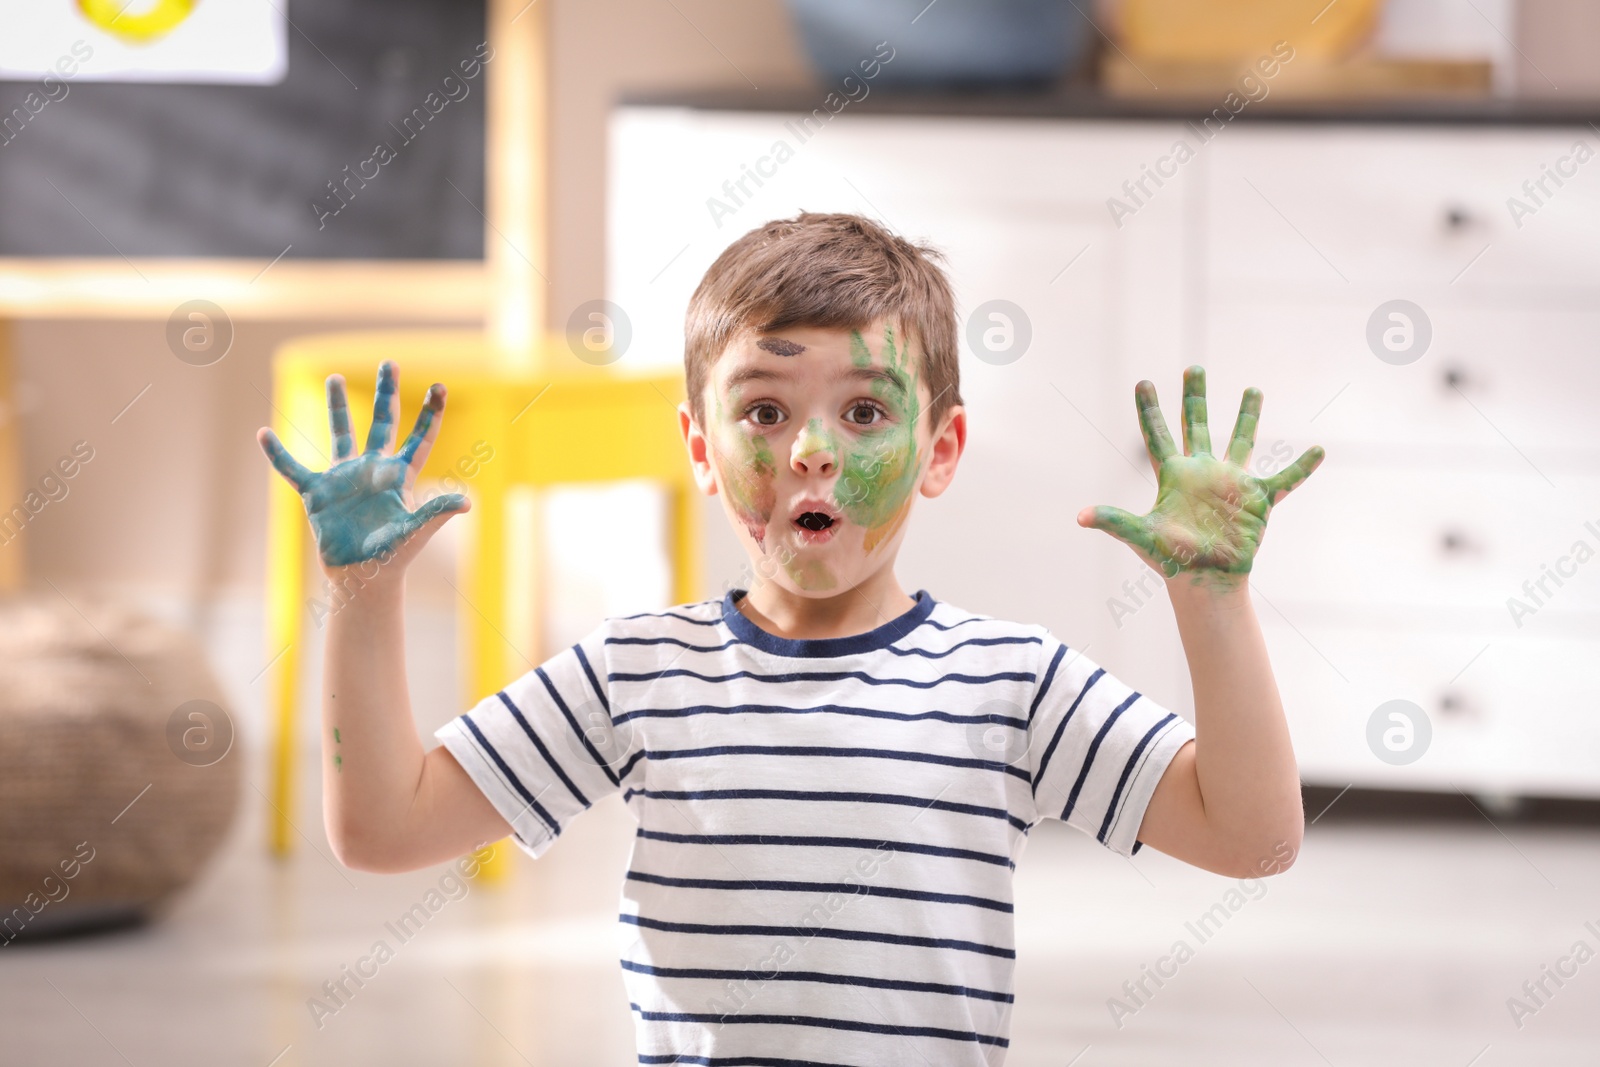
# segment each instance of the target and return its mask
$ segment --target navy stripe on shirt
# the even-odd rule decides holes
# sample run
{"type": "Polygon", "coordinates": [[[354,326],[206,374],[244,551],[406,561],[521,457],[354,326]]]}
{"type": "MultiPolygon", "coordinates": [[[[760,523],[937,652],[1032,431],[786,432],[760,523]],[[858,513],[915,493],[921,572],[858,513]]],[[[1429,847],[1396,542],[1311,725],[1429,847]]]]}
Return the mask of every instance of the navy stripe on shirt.
{"type": "Polygon", "coordinates": [[[1142,695],[1138,691],[1134,691],[1110,712],[1089,746],[1079,773],[1060,817],[1062,821],[1067,821],[1074,807],[1078,797],[1092,767],[1100,745],[1118,717],[1142,695]]]}
{"type": "Polygon", "coordinates": [[[1054,654],[1028,711],[1028,720],[1030,725],[1042,701],[1047,694],[1056,674],[1058,668],[1068,649],[1064,644],[1059,646],[1054,654]]]}
{"type": "Polygon", "coordinates": [[[1037,773],[1033,782],[1033,789],[1036,797],[1038,783],[1044,779],[1047,766],[1064,734],[1066,727],[1086,694],[1105,673],[1103,669],[1097,667],[1087,680],[1069,708],[1063,715],[1040,761],[1037,773]]]}
{"type": "Polygon", "coordinates": [[[1012,904],[981,897],[869,885],[862,883],[830,883],[772,880],[676,878],[629,870],[626,879],[673,888],[694,888],[718,890],[760,890],[780,892],[809,892],[880,897],[972,906],[1012,914],[1012,904]]]}
{"type": "Polygon", "coordinates": [[[867,803],[897,805],[928,810],[939,810],[1005,820],[1019,830],[1026,830],[1029,824],[1004,809],[896,794],[836,791],[811,791],[753,788],[682,791],[664,791],[641,788],[626,790],[623,798],[625,802],[636,796],[643,796],[647,799],[678,800],[726,800],[765,799],[820,802],[867,803]]]}
{"type": "Polygon", "coordinates": [[[885,848],[902,852],[976,861],[1015,869],[1015,864],[1010,857],[972,850],[905,842],[830,836],[807,836],[756,834],[679,834],[662,831],[647,830],[641,827],[636,833],[637,837],[668,842],[711,845],[736,845],[812,847],[816,846],[854,848],[877,850],[885,848]]]}
{"type": "Polygon", "coordinates": [[[941,721],[957,724],[985,723],[1026,730],[1027,720],[995,713],[980,715],[965,715],[941,711],[905,712],[832,704],[803,707],[763,704],[740,704],[728,706],[698,704],[677,708],[644,708],[632,710],[613,716],[613,725],[619,725],[635,718],[679,718],[705,714],[755,714],[794,715],[823,713],[884,719],[904,722],[941,721]]]}
{"type": "Polygon", "coordinates": [[[937,938],[838,928],[770,925],[736,925],[677,922],[624,913],[619,916],[619,922],[662,931],[710,936],[781,936],[797,935],[813,938],[881,943],[912,947],[956,950],[1014,960],[1016,954],[1013,949],[959,939],[937,938]]]}
{"type": "MultiPolygon", "coordinates": [[[[991,646],[1021,644],[1042,644],[1042,638],[1035,636],[1011,637],[982,637],[965,639],[943,650],[935,650],[916,648],[899,648],[892,645],[885,646],[884,651],[903,657],[917,656],[930,659],[945,658],[969,646],[991,646]]],[[[673,637],[661,636],[657,637],[606,637],[604,644],[611,645],[644,646],[671,645],[690,651],[704,653],[718,653],[745,643],[736,637],[718,645],[699,645],[673,637]]]]}
{"type": "Polygon", "coordinates": [[[1015,644],[1042,644],[1042,639],[1036,636],[1020,637],[971,638],[959,642],[944,650],[929,650],[917,648],[898,648],[888,645],[885,650],[895,655],[904,657],[911,656],[919,656],[930,659],[945,658],[968,646],[993,646],[1015,644]]]}
{"type": "Polygon", "coordinates": [[[855,680],[870,685],[901,685],[918,689],[930,689],[945,683],[981,685],[1001,681],[1032,682],[1035,676],[1030,672],[1005,672],[988,675],[947,674],[937,679],[926,681],[901,678],[883,678],[859,671],[819,672],[795,672],[771,675],[745,671],[739,671],[723,675],[707,675],[685,668],[673,668],[653,672],[623,673],[613,672],[607,677],[610,682],[635,682],[656,681],[673,677],[687,677],[711,683],[721,683],[741,679],[777,684],[791,684],[795,682],[855,680]]]}
{"type": "Polygon", "coordinates": [[[1113,793],[1102,824],[1097,835],[1098,842],[1105,843],[1110,828],[1123,790],[1143,752],[1155,736],[1178,716],[1170,712],[1145,733],[1127,760],[1113,793]]]}
{"type": "Polygon", "coordinates": [[[890,1024],[797,1015],[757,1015],[647,1011],[631,1003],[629,1007],[645,1021],[794,1025],[889,1035],[933,1037],[965,1042],[1008,1047],[1008,1039],[992,1035],[940,1028],[890,1024]]]}
{"type": "Polygon", "coordinates": [[[611,708],[604,689],[600,683],[581,645],[573,645],[572,650],[575,654],[597,698],[609,716],[611,708]]]}
{"type": "Polygon", "coordinates": [[[614,785],[620,784],[617,776],[595,748],[556,688],[543,666],[535,668],[535,672],[572,729],[594,762],[614,785]]]}
{"type": "Polygon", "coordinates": [[[853,1067],[851,1065],[828,1062],[782,1058],[741,1056],[731,1057],[707,1057],[685,1053],[672,1054],[641,1054],[638,1059],[639,1064],[684,1064],[696,1067],[853,1067]]]}
{"type": "Polygon", "coordinates": [[[771,976],[744,970],[660,967],[623,959],[619,962],[624,970],[665,978],[700,979],[718,981],[775,981],[831,984],[966,997],[1009,1004],[1014,1003],[1015,995],[964,986],[881,978],[857,975],[843,975],[818,972],[778,970],[771,976]]]}
{"type": "Polygon", "coordinates": [[[941,631],[949,631],[971,623],[992,622],[998,621],[989,617],[973,616],[951,624],[943,624],[930,617],[924,620],[924,624],[941,631]]]}
{"type": "Polygon", "coordinates": [[[525,734],[532,742],[539,754],[552,769],[579,803],[586,809],[591,806],[590,802],[578,787],[569,777],[564,770],[532,728],[520,710],[503,690],[495,694],[510,712],[525,734]]]}
{"type": "Polygon", "coordinates": [[[706,600],[686,607],[699,607],[716,604],[719,610],[719,615],[712,619],[698,619],[670,611],[651,613],[643,613],[621,617],[616,621],[629,621],[641,619],[671,618],[703,626],[713,626],[720,625],[722,621],[720,614],[721,600],[714,601],[706,600]]]}
{"type": "Polygon", "coordinates": [[[460,717],[472,734],[483,751],[488,754],[501,771],[517,793],[522,797],[528,806],[546,825],[553,834],[560,835],[560,825],[527,789],[468,714],[464,714],[460,717]]]}
{"type": "Polygon", "coordinates": [[[859,758],[919,762],[1008,773],[1025,781],[1031,780],[1028,771],[999,761],[882,749],[802,746],[721,745],[694,749],[644,750],[645,757],[651,760],[690,759],[734,755],[772,755],[802,757],[859,758]]]}

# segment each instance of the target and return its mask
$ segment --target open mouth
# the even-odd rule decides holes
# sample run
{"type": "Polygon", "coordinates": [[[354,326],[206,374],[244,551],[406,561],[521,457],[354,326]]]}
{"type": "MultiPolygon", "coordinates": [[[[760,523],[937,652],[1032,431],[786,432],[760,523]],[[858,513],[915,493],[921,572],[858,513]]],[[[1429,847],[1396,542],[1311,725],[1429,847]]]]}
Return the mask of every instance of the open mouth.
{"type": "Polygon", "coordinates": [[[792,514],[791,522],[800,540],[807,543],[819,544],[831,539],[840,525],[840,519],[836,512],[820,500],[812,499],[800,502],[792,514]]]}

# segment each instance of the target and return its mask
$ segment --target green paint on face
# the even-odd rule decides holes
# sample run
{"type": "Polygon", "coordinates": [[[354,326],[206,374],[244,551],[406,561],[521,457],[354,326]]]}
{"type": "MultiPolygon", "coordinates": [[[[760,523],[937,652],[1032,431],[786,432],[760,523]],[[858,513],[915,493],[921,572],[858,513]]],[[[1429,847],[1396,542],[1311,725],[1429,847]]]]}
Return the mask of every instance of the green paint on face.
{"type": "MultiPolygon", "coordinates": [[[[728,420],[719,397],[716,402],[717,443],[711,447],[723,488],[727,494],[733,511],[749,532],[759,548],[765,551],[765,540],[776,501],[776,464],[766,437],[737,420],[728,420]]],[[[734,409],[738,408],[738,390],[729,396],[734,409]]]]}
{"type": "Polygon", "coordinates": [[[852,362],[855,367],[862,368],[870,366],[872,362],[872,354],[859,330],[852,330],[851,335],[851,354],[852,362]]]}
{"type": "Polygon", "coordinates": [[[342,739],[341,738],[339,729],[336,726],[333,730],[334,739],[336,743],[340,743],[342,739]]]}
{"type": "Polygon", "coordinates": [[[837,458],[839,454],[839,444],[837,436],[825,426],[821,418],[813,418],[808,421],[798,443],[797,455],[803,459],[818,452],[827,452],[837,458]]]}
{"type": "Polygon", "coordinates": [[[784,571],[799,589],[810,591],[823,591],[837,587],[837,580],[824,562],[817,559],[802,560],[795,557],[790,557],[784,561],[784,571]]]}
{"type": "MultiPolygon", "coordinates": [[[[909,387],[904,394],[886,382],[874,382],[873,395],[890,411],[892,419],[881,428],[864,428],[857,440],[840,457],[841,471],[834,490],[835,501],[850,521],[868,529],[866,546],[869,551],[886,538],[901,524],[916,483],[920,465],[915,433],[921,412],[920,379],[908,345],[897,348],[892,327],[886,327],[882,352],[883,368],[899,374],[909,387]]],[[[868,351],[858,331],[852,334],[852,352],[868,351]]]]}
{"type": "Polygon", "coordinates": [[[335,754],[333,760],[336,770],[337,771],[342,772],[342,756],[335,754]]]}

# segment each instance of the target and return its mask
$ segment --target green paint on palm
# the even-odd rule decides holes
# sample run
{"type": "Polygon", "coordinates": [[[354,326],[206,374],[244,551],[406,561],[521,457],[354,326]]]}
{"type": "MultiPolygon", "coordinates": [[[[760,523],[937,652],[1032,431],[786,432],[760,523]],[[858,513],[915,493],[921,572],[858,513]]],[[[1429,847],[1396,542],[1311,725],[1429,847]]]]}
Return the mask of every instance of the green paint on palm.
{"type": "Polygon", "coordinates": [[[1136,386],[1135,395],[1141,428],[1158,476],[1157,500],[1149,513],[1141,516],[1113,507],[1095,507],[1090,525],[1122,540],[1169,579],[1183,573],[1221,587],[1239,584],[1249,572],[1262,541],[1271,508],[1315,470],[1326,454],[1320,446],[1312,446],[1286,468],[1266,478],[1253,477],[1245,468],[1253,446],[1263,395],[1253,387],[1244,392],[1233,434],[1223,459],[1211,454],[1203,367],[1193,366],[1185,371],[1183,403],[1183,454],[1175,447],[1158,404],[1154,384],[1145,379],[1136,386]]]}

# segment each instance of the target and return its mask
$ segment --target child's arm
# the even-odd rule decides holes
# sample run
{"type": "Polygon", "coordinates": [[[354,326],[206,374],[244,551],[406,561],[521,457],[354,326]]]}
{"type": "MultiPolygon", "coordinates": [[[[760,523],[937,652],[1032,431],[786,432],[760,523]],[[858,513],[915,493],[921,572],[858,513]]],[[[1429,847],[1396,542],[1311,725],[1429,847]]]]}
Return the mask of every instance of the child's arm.
{"type": "Polygon", "coordinates": [[[416,869],[449,860],[509,835],[510,827],[446,748],[439,746],[425,753],[412,717],[404,664],[403,572],[385,573],[399,561],[395,559],[328,620],[323,687],[324,819],[331,846],[342,863],[356,869],[391,873],[416,869]]]}
{"type": "Polygon", "coordinates": [[[311,472],[293,459],[270,429],[257,436],[276,469],[304,498],[323,569],[343,605],[329,616],[323,687],[324,821],[335,855],[349,867],[375,871],[405,871],[447,860],[507,835],[511,828],[444,747],[425,754],[411,715],[404,663],[403,597],[406,567],[443,523],[471,506],[462,494],[443,494],[413,511],[409,506],[411,489],[438,432],[445,400],[444,386],[433,385],[410,438],[391,456],[398,411],[396,366],[388,361],[380,367],[372,427],[363,454],[355,454],[343,379],[335,375],[327,381],[334,462],[326,472],[311,472]]]}
{"type": "Polygon", "coordinates": [[[1282,706],[1248,590],[1248,573],[1261,542],[1270,508],[1321,464],[1323,449],[1314,445],[1286,468],[1265,480],[1246,471],[1261,405],[1260,390],[1246,389],[1231,441],[1223,458],[1211,455],[1203,369],[1195,365],[1184,372],[1184,453],[1174,447],[1149,380],[1136,386],[1136,402],[1145,439],[1159,481],[1156,505],[1143,517],[1110,507],[1087,508],[1077,516],[1080,525],[1102,529],[1126,543],[1165,577],[1191,674],[1195,701],[1195,739],[1179,751],[1160,780],[1144,814],[1138,840],[1195,865],[1230,876],[1258,876],[1286,869],[1299,849],[1304,828],[1298,773],[1282,706]]]}

